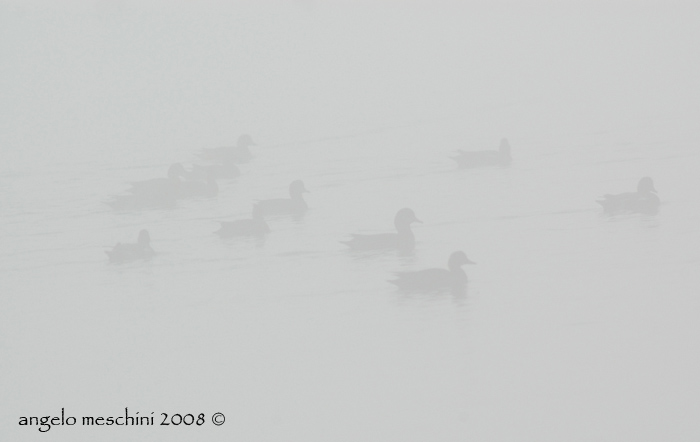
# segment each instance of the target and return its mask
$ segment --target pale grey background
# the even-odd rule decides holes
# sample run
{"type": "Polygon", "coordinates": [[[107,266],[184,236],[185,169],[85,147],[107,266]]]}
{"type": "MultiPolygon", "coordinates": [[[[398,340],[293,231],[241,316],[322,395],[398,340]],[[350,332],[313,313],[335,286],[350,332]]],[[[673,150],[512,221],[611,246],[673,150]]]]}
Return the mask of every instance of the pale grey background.
{"type": "Polygon", "coordinates": [[[309,441],[692,441],[700,439],[699,279],[698,172],[700,161],[699,19],[694,3],[641,2],[306,2],[290,2],[0,2],[0,438],[4,441],[184,440],[309,441]],[[172,162],[197,163],[197,150],[232,143],[245,131],[260,144],[238,180],[221,182],[218,198],[186,201],[173,210],[114,213],[103,201],[126,190],[128,182],[162,176],[172,162]],[[17,426],[19,416],[71,415],[120,416],[125,406],[142,413],[226,413],[223,427],[54,427],[47,433],[17,426]],[[282,196],[292,179],[305,180],[311,211],[301,220],[270,220],[271,234],[263,241],[222,241],[213,234],[218,221],[248,216],[254,200],[282,196]],[[394,271],[444,266],[449,252],[461,249],[474,260],[467,297],[403,295],[386,282],[394,271]],[[414,227],[418,243],[413,256],[350,254],[340,242],[351,233],[389,231],[396,210],[410,206],[425,223],[414,227]],[[663,204],[658,216],[603,217],[595,197],[632,190],[644,175],[653,176],[663,204]],[[458,170],[448,157],[457,149],[495,149],[501,137],[510,138],[514,161],[510,168],[458,170]],[[148,228],[158,257],[149,262],[110,266],[103,251],[120,241],[134,241],[141,228],[148,228]]]}

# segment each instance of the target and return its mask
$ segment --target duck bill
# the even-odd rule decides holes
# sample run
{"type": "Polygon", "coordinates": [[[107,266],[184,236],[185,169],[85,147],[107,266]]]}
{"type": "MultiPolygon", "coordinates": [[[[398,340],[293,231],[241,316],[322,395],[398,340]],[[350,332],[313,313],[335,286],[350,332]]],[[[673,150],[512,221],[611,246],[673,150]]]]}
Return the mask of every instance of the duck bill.
{"type": "Polygon", "coordinates": [[[477,263],[472,261],[468,259],[467,260],[465,264],[467,264],[476,265],[477,263]]]}
{"type": "Polygon", "coordinates": [[[414,222],[420,223],[423,224],[423,221],[419,220],[418,218],[414,218],[413,221],[414,222]]]}

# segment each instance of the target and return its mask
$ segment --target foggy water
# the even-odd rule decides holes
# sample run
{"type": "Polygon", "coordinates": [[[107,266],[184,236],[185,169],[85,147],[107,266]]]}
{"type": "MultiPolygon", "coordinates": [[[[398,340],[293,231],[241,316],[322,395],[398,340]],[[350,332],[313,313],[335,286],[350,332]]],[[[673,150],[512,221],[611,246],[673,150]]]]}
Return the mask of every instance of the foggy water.
{"type": "Polygon", "coordinates": [[[618,441],[696,440],[700,437],[699,314],[700,217],[697,175],[699,166],[698,12],[688,7],[535,3],[517,6],[338,3],[303,1],[252,6],[138,4],[126,2],[97,5],[0,4],[0,351],[0,440],[119,440],[618,441]],[[130,182],[165,176],[171,163],[206,164],[195,155],[201,149],[232,144],[244,132],[258,143],[238,179],[220,180],[218,197],[180,200],[175,208],[114,211],[105,202],[126,193],[130,182]],[[206,413],[204,426],[100,427],[53,427],[47,433],[17,423],[21,416],[60,416],[62,406],[73,416],[123,416],[125,406],[144,415],[206,413]],[[257,200],[287,197],[290,181],[303,179],[309,210],[302,216],[268,217],[271,233],[262,238],[218,238],[219,222],[247,218],[257,200]],[[466,293],[403,293],[387,282],[395,272],[446,266],[449,254],[462,249],[477,265],[465,266],[469,279],[466,293]],[[342,243],[354,233],[391,233],[395,212],[409,206],[424,224],[412,224],[417,244],[413,253],[351,251],[342,243]],[[652,176],[662,203],[658,215],[626,214],[606,217],[594,200],[604,194],[634,191],[641,176],[652,176]],[[503,136],[511,142],[512,165],[461,170],[450,158],[458,150],[494,150],[503,136]],[[119,242],[135,242],[140,229],[149,229],[154,259],[111,265],[104,252],[119,242]],[[208,420],[215,411],[226,415],[226,423],[218,428],[208,420]]]}

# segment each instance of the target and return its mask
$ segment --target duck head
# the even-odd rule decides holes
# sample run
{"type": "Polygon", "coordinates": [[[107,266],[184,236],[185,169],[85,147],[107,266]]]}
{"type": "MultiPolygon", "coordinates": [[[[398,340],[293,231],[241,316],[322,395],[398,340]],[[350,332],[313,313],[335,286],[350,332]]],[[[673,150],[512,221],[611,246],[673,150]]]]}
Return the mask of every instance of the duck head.
{"type": "Polygon", "coordinates": [[[292,198],[301,198],[302,194],[305,193],[310,193],[305,187],[303,181],[299,180],[295,180],[290,184],[289,189],[289,193],[292,198]]]}
{"type": "Polygon", "coordinates": [[[168,178],[173,179],[177,179],[178,177],[182,177],[186,175],[187,173],[184,167],[181,163],[174,163],[169,167],[168,172],[168,178]]]}
{"type": "Polygon", "coordinates": [[[466,264],[477,264],[470,260],[463,251],[456,251],[451,254],[448,260],[448,268],[451,270],[455,270],[466,264]]]}
{"type": "Polygon", "coordinates": [[[637,192],[640,194],[644,194],[655,193],[657,192],[654,186],[653,181],[650,177],[643,177],[639,182],[637,188],[637,192]]]}
{"type": "Polygon", "coordinates": [[[397,212],[394,222],[395,226],[398,231],[408,228],[413,222],[422,223],[415,215],[412,209],[408,208],[403,208],[397,212]]]}

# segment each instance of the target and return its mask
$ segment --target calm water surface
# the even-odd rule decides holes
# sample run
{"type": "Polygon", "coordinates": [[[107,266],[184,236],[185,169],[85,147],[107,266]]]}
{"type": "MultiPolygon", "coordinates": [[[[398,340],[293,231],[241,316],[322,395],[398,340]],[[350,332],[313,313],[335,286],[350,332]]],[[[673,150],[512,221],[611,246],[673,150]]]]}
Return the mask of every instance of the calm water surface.
{"type": "MultiPolygon", "coordinates": [[[[633,126],[621,117],[579,128],[544,97],[531,102],[524,94],[511,101],[480,98],[465,110],[417,120],[415,111],[392,108],[392,118],[351,119],[313,131],[315,113],[280,117],[281,111],[250,107],[249,113],[269,116],[248,121],[259,145],[238,180],[222,180],[218,197],[181,201],[175,209],[114,212],[103,202],[127,189],[129,181],[164,176],[171,162],[196,163],[195,151],[217,143],[185,132],[159,142],[147,136],[93,144],[89,141],[23,144],[15,137],[0,168],[0,270],[0,373],[0,433],[10,440],[194,440],[256,440],[487,441],[696,440],[700,435],[700,360],[697,356],[700,306],[700,209],[695,177],[700,164],[697,132],[662,119],[653,127],[633,126]],[[16,424],[19,416],[59,415],[62,406],[72,415],[119,416],[125,407],[141,413],[225,413],[225,426],[162,428],[53,428],[45,436],[16,424]],[[289,182],[304,179],[310,210],[301,218],[269,218],[271,233],[264,239],[221,239],[213,233],[219,221],[247,217],[255,200],[286,196],[289,182]],[[393,272],[445,266],[449,253],[462,249],[477,265],[466,268],[470,278],[467,294],[403,294],[387,282],[393,272]],[[418,244],[413,254],[349,252],[341,242],[350,234],[392,231],[396,210],[410,206],[424,223],[413,225],[418,244]],[[632,190],[645,174],[653,177],[663,204],[658,215],[603,216],[595,197],[632,190]],[[448,158],[458,148],[495,148],[501,136],[510,137],[514,161],[508,168],[461,170],[448,158]],[[150,261],[110,266],[104,251],[120,241],[134,241],[141,228],[148,228],[157,256],[150,261]]],[[[209,125],[193,120],[204,133],[209,125]]],[[[230,144],[236,132],[222,136],[230,144]]]]}

